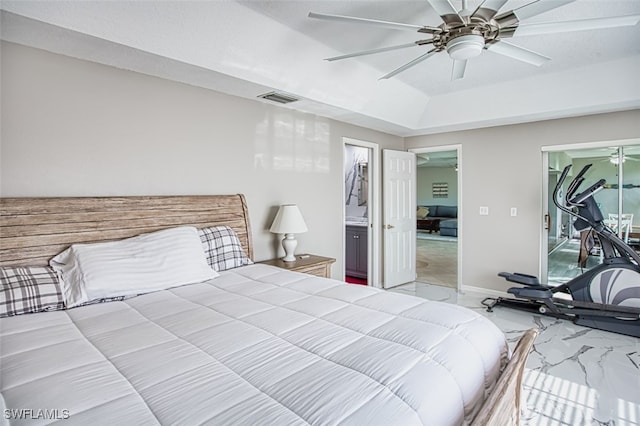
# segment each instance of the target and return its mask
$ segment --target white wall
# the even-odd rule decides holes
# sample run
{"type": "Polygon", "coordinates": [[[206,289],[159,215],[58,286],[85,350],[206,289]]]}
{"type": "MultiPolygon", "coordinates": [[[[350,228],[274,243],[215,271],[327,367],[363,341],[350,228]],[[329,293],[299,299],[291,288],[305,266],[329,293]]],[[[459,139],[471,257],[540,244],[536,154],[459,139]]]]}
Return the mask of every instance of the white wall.
{"type": "Polygon", "coordinates": [[[298,252],[308,252],[337,258],[332,275],[337,278],[343,269],[342,224],[344,174],[342,136],[379,143],[380,148],[403,149],[402,138],[275,106],[222,94],[212,91],[3,42],[1,48],[2,94],[0,164],[0,191],[3,196],[50,196],[212,194],[244,193],[247,197],[255,247],[254,258],[260,260],[283,254],[278,239],[267,231],[280,203],[298,203],[310,231],[299,236],[298,252]]]}
{"type": "Polygon", "coordinates": [[[462,210],[463,217],[461,233],[464,237],[462,252],[462,283],[467,286],[504,290],[510,286],[495,275],[501,271],[516,271],[538,275],[540,259],[540,232],[542,220],[542,159],[541,146],[620,140],[640,137],[640,110],[630,111],[563,119],[407,138],[404,145],[409,149],[415,148],[461,144],[462,210]],[[479,216],[479,206],[489,206],[489,216],[479,216]],[[518,217],[510,217],[510,207],[518,207],[518,217]]]}

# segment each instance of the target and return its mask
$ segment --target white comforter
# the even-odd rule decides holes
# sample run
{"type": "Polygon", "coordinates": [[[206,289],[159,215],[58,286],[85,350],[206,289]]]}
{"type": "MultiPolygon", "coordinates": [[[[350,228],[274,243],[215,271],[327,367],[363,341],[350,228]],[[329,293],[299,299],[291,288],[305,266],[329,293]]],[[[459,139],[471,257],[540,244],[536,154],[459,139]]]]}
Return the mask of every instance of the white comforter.
{"type": "Polygon", "coordinates": [[[345,424],[363,425],[460,424],[471,419],[506,360],[507,350],[504,336],[490,321],[465,308],[315,277],[257,264],[222,273],[220,277],[205,283],[174,288],[129,299],[55,312],[17,316],[0,320],[0,387],[7,408],[2,415],[16,423],[45,424],[61,418],[64,425],[136,424],[226,425],[345,424]]]}

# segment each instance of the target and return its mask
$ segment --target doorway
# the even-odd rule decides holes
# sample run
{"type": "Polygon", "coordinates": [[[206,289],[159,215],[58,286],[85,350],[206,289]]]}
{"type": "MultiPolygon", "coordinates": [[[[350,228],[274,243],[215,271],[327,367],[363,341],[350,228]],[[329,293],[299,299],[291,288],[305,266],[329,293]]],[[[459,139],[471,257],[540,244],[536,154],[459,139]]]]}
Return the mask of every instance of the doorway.
{"type": "Polygon", "coordinates": [[[414,149],[410,151],[416,153],[417,198],[416,237],[416,281],[458,289],[461,263],[460,258],[461,254],[460,245],[462,236],[460,224],[460,214],[461,209],[460,154],[461,146],[455,146],[414,149]]]}
{"type": "Polygon", "coordinates": [[[375,287],[381,287],[379,276],[379,231],[374,224],[379,223],[379,149],[377,144],[343,137],[343,149],[344,183],[343,187],[344,215],[343,245],[344,265],[343,277],[345,281],[354,284],[369,285],[375,287]]]}
{"type": "Polygon", "coordinates": [[[543,151],[544,176],[546,181],[544,187],[543,208],[545,217],[542,242],[541,275],[543,282],[552,285],[562,284],[601,263],[602,259],[597,239],[592,238],[589,230],[579,232],[575,231],[571,217],[558,209],[553,202],[553,194],[559,174],[566,165],[573,165],[564,187],[558,190],[561,197],[573,175],[588,164],[592,165],[585,177],[584,187],[602,178],[606,180],[605,189],[594,196],[605,219],[605,224],[615,230],[622,239],[637,250],[640,250],[640,141],[615,141],[575,146],[545,147],[543,151]]]}

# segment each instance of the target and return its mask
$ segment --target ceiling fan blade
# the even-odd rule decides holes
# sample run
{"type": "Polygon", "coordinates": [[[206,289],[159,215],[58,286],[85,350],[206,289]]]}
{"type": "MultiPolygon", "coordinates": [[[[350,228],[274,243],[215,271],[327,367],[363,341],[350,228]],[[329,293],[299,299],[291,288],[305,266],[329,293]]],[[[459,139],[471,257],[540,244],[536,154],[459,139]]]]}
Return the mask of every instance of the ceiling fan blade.
{"type": "Polygon", "coordinates": [[[465,24],[462,18],[454,7],[449,0],[427,0],[442,19],[446,24],[465,24]]]}
{"type": "Polygon", "coordinates": [[[431,56],[438,52],[435,48],[422,55],[410,62],[396,69],[380,78],[381,79],[387,79],[396,75],[410,68],[427,59],[431,56]]]}
{"type": "Polygon", "coordinates": [[[531,64],[539,67],[551,59],[550,58],[529,50],[506,42],[502,40],[488,45],[486,50],[505,56],[531,64]]]}
{"type": "Polygon", "coordinates": [[[514,12],[520,21],[543,13],[557,8],[576,1],[577,0],[555,0],[551,1],[547,0],[546,1],[538,0],[533,2],[514,10],[514,12]]]}
{"type": "Polygon", "coordinates": [[[502,7],[506,4],[508,0],[486,0],[481,3],[471,16],[474,17],[479,17],[487,21],[493,18],[502,7]]]}
{"type": "Polygon", "coordinates": [[[513,36],[523,36],[549,34],[556,33],[576,31],[601,29],[636,25],[640,20],[640,15],[631,15],[615,17],[588,19],[571,21],[527,24],[520,24],[515,30],[513,36]]]}
{"type": "Polygon", "coordinates": [[[393,29],[404,30],[417,30],[421,32],[430,33],[441,32],[440,28],[393,22],[363,18],[354,17],[339,15],[326,14],[311,12],[309,12],[308,17],[316,19],[335,21],[342,22],[364,24],[393,29]]]}
{"type": "Polygon", "coordinates": [[[577,0],[537,0],[533,2],[516,9],[499,14],[494,18],[501,28],[502,27],[513,26],[526,19],[543,13],[576,1],[577,0]]]}
{"type": "MultiPolygon", "coordinates": [[[[333,61],[355,57],[373,54],[394,50],[406,48],[411,47],[418,46],[422,44],[427,44],[425,40],[421,42],[415,42],[398,45],[385,47],[347,54],[329,58],[326,58],[327,61],[333,61]]],[[[429,42],[433,42],[433,40],[429,40],[429,42]]]]}
{"type": "Polygon", "coordinates": [[[462,79],[464,76],[465,71],[468,60],[454,60],[453,63],[452,73],[451,80],[454,81],[452,80],[462,79]]]}

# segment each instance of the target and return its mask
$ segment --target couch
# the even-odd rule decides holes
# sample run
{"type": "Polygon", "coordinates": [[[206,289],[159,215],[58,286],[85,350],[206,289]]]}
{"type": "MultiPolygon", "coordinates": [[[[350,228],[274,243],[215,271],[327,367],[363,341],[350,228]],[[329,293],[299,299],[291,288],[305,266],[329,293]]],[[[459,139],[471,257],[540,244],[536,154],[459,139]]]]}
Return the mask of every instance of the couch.
{"type": "Polygon", "coordinates": [[[431,205],[425,205],[421,206],[418,206],[417,215],[417,229],[427,229],[431,232],[433,230],[439,230],[440,235],[457,237],[457,206],[431,205]]]}

